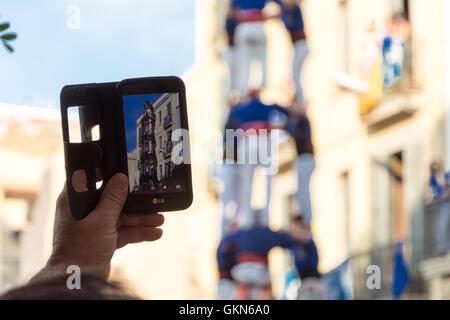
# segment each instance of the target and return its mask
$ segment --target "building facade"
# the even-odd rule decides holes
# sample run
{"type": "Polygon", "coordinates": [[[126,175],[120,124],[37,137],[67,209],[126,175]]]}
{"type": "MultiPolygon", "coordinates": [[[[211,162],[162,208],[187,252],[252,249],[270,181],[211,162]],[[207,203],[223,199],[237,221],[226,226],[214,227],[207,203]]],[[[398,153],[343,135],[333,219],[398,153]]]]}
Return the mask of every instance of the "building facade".
{"type": "MultiPolygon", "coordinates": [[[[431,297],[448,298],[448,256],[437,256],[433,248],[436,223],[428,183],[430,176],[429,167],[434,160],[442,160],[449,168],[448,84],[449,28],[447,23],[449,10],[447,1],[435,1],[432,5],[420,0],[325,0],[319,1],[303,0],[302,4],[310,52],[302,75],[308,101],[307,110],[312,125],[317,167],[311,183],[314,221],[312,226],[319,250],[321,272],[327,272],[350,256],[352,265],[355,298],[390,298],[393,266],[393,252],[396,242],[404,242],[411,276],[405,297],[431,297]],[[370,291],[367,286],[368,267],[372,265],[378,265],[382,273],[382,289],[370,291]]],[[[268,68],[267,88],[262,95],[266,101],[286,105],[286,87],[290,86],[292,46],[282,23],[277,18],[266,21],[268,68]]],[[[278,228],[287,226],[291,212],[291,199],[297,188],[292,163],[295,158],[292,144],[287,143],[280,147],[280,172],[274,180],[271,208],[271,227],[278,228]]],[[[289,259],[281,250],[274,250],[270,260],[274,289],[280,291],[289,259]]],[[[203,43],[219,56],[221,38],[211,34],[203,43]]],[[[218,20],[219,28],[223,21],[223,2],[218,1],[210,5],[218,20]]],[[[265,194],[261,188],[253,191],[252,202],[257,203],[265,194]]],[[[222,107],[222,115],[227,113],[226,107],[222,107]]],[[[226,79],[221,86],[226,89],[226,79]]]]}
{"type": "MultiPolygon", "coordinates": [[[[64,170],[54,170],[51,174],[48,168],[56,158],[63,163],[62,137],[59,111],[54,109],[46,109],[28,106],[0,103],[0,293],[4,291],[23,283],[23,273],[29,275],[36,271],[35,266],[42,265],[45,261],[51,241],[51,217],[47,220],[48,213],[46,209],[55,201],[59,191],[54,191],[47,194],[43,194],[43,184],[57,176],[64,182],[64,170]],[[36,216],[36,207],[46,213],[41,219],[36,216]],[[36,228],[48,231],[45,233],[36,232],[36,228]],[[30,242],[30,234],[34,234],[30,242]]],[[[62,189],[63,182],[57,186],[62,189]]]]}
{"type": "Polygon", "coordinates": [[[420,267],[427,255],[424,223],[429,217],[427,207],[430,193],[428,189],[429,165],[436,159],[447,161],[448,143],[446,136],[446,120],[448,116],[445,82],[448,76],[445,71],[445,47],[441,45],[446,32],[445,1],[436,1],[431,4],[418,0],[400,1],[338,1],[304,1],[311,50],[305,78],[310,104],[307,109],[312,120],[318,161],[318,167],[312,184],[314,213],[316,217],[314,228],[319,244],[322,270],[327,270],[349,255],[352,259],[356,298],[389,298],[392,279],[392,256],[395,243],[399,241],[405,242],[406,256],[411,274],[408,295],[425,297],[430,293],[420,267]],[[404,46],[401,76],[392,84],[386,81],[385,41],[392,32],[392,22],[386,22],[399,13],[408,21],[410,31],[404,46]],[[382,273],[382,289],[370,290],[366,288],[367,268],[371,265],[380,266],[382,273]],[[381,73],[367,72],[367,60],[372,59],[372,71],[379,58],[381,73]],[[361,79],[368,85],[364,93],[359,92],[355,85],[361,79]],[[365,50],[374,37],[377,51],[365,50]]]}
{"type": "Polygon", "coordinates": [[[137,178],[133,190],[139,189],[141,187],[147,186],[151,189],[155,188],[158,180],[157,177],[157,168],[158,166],[156,152],[155,124],[156,120],[155,107],[148,101],[143,105],[143,114],[138,118],[136,126],[137,134],[137,159],[136,157],[137,164],[136,168],[137,172],[135,174],[137,178]]]}
{"type": "Polygon", "coordinates": [[[173,148],[176,142],[172,141],[172,134],[174,129],[181,128],[179,97],[177,93],[167,93],[162,95],[159,99],[152,104],[148,101],[144,103],[142,115],[136,120],[137,147],[134,151],[128,154],[128,163],[130,178],[130,189],[135,191],[145,189],[152,191],[158,190],[161,191],[168,190],[171,186],[170,177],[171,179],[176,166],[171,157],[173,148]]]}
{"type": "Polygon", "coordinates": [[[175,166],[171,158],[171,155],[174,144],[172,140],[172,134],[175,129],[181,128],[180,121],[180,110],[179,97],[177,93],[167,93],[155,102],[155,113],[156,117],[155,130],[155,135],[157,155],[157,175],[158,181],[162,181],[171,177],[175,166]]]}

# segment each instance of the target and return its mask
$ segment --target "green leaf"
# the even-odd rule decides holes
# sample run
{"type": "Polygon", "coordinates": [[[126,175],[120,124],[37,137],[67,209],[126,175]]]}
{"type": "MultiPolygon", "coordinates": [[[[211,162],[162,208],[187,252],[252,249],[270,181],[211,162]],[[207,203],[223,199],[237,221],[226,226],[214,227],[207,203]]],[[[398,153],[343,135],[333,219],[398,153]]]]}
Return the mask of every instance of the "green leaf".
{"type": "Polygon", "coordinates": [[[10,24],[11,23],[8,22],[0,24],[0,31],[3,31],[9,28],[10,26],[10,24]]]}
{"type": "Polygon", "coordinates": [[[7,50],[11,53],[15,52],[14,51],[14,48],[5,41],[1,41],[3,42],[3,44],[7,50]]]}
{"type": "Polygon", "coordinates": [[[15,33],[8,33],[1,35],[1,39],[10,41],[11,40],[15,40],[17,38],[17,34],[15,33]]]}

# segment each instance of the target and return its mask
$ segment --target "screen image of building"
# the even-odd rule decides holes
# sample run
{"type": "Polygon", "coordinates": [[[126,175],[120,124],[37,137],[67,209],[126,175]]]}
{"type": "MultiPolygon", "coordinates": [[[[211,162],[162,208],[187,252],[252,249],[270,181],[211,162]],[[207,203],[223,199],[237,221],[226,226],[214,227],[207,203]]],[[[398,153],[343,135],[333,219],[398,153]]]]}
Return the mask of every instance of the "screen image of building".
{"type": "Polygon", "coordinates": [[[171,157],[174,144],[172,140],[172,133],[174,129],[181,127],[180,123],[179,108],[179,98],[177,93],[165,93],[153,104],[146,100],[143,106],[143,114],[136,120],[137,147],[133,152],[128,154],[128,162],[130,182],[130,189],[133,191],[143,190],[158,191],[163,191],[168,190],[173,187],[173,181],[168,180],[173,177],[174,171],[176,167],[171,157]]]}

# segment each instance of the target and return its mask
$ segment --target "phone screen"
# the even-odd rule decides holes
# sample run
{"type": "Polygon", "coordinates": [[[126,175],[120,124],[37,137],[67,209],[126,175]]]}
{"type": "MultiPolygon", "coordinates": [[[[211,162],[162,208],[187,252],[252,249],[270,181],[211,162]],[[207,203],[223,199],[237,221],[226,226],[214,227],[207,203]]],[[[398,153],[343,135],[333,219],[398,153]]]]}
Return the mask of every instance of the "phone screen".
{"type": "Polygon", "coordinates": [[[184,192],[186,187],[183,166],[185,164],[176,159],[182,158],[182,149],[176,146],[182,142],[181,135],[173,132],[181,129],[181,122],[179,93],[171,92],[167,93],[159,93],[132,95],[123,96],[124,115],[126,136],[126,145],[130,194],[163,193],[184,192]]]}

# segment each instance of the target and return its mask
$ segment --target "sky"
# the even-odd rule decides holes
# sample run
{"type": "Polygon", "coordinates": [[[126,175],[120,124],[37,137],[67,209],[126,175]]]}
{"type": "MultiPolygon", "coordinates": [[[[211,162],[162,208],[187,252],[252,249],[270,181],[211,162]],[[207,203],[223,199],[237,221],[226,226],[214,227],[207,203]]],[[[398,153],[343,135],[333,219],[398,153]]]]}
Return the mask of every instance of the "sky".
{"type": "Polygon", "coordinates": [[[148,101],[153,104],[164,94],[162,93],[160,94],[149,94],[139,95],[125,96],[123,97],[124,111],[125,122],[126,140],[126,148],[128,153],[131,153],[136,148],[137,142],[136,122],[138,118],[142,115],[143,109],[143,104],[148,101]]]}
{"type": "Polygon", "coordinates": [[[118,81],[128,78],[164,75],[182,75],[194,64],[194,24],[195,0],[71,0],[0,0],[0,22],[9,21],[12,27],[8,30],[18,33],[18,39],[10,43],[15,49],[15,54],[10,54],[0,44],[0,102],[43,107],[59,108],[59,97],[61,88],[65,85],[85,83],[118,81]]]}

